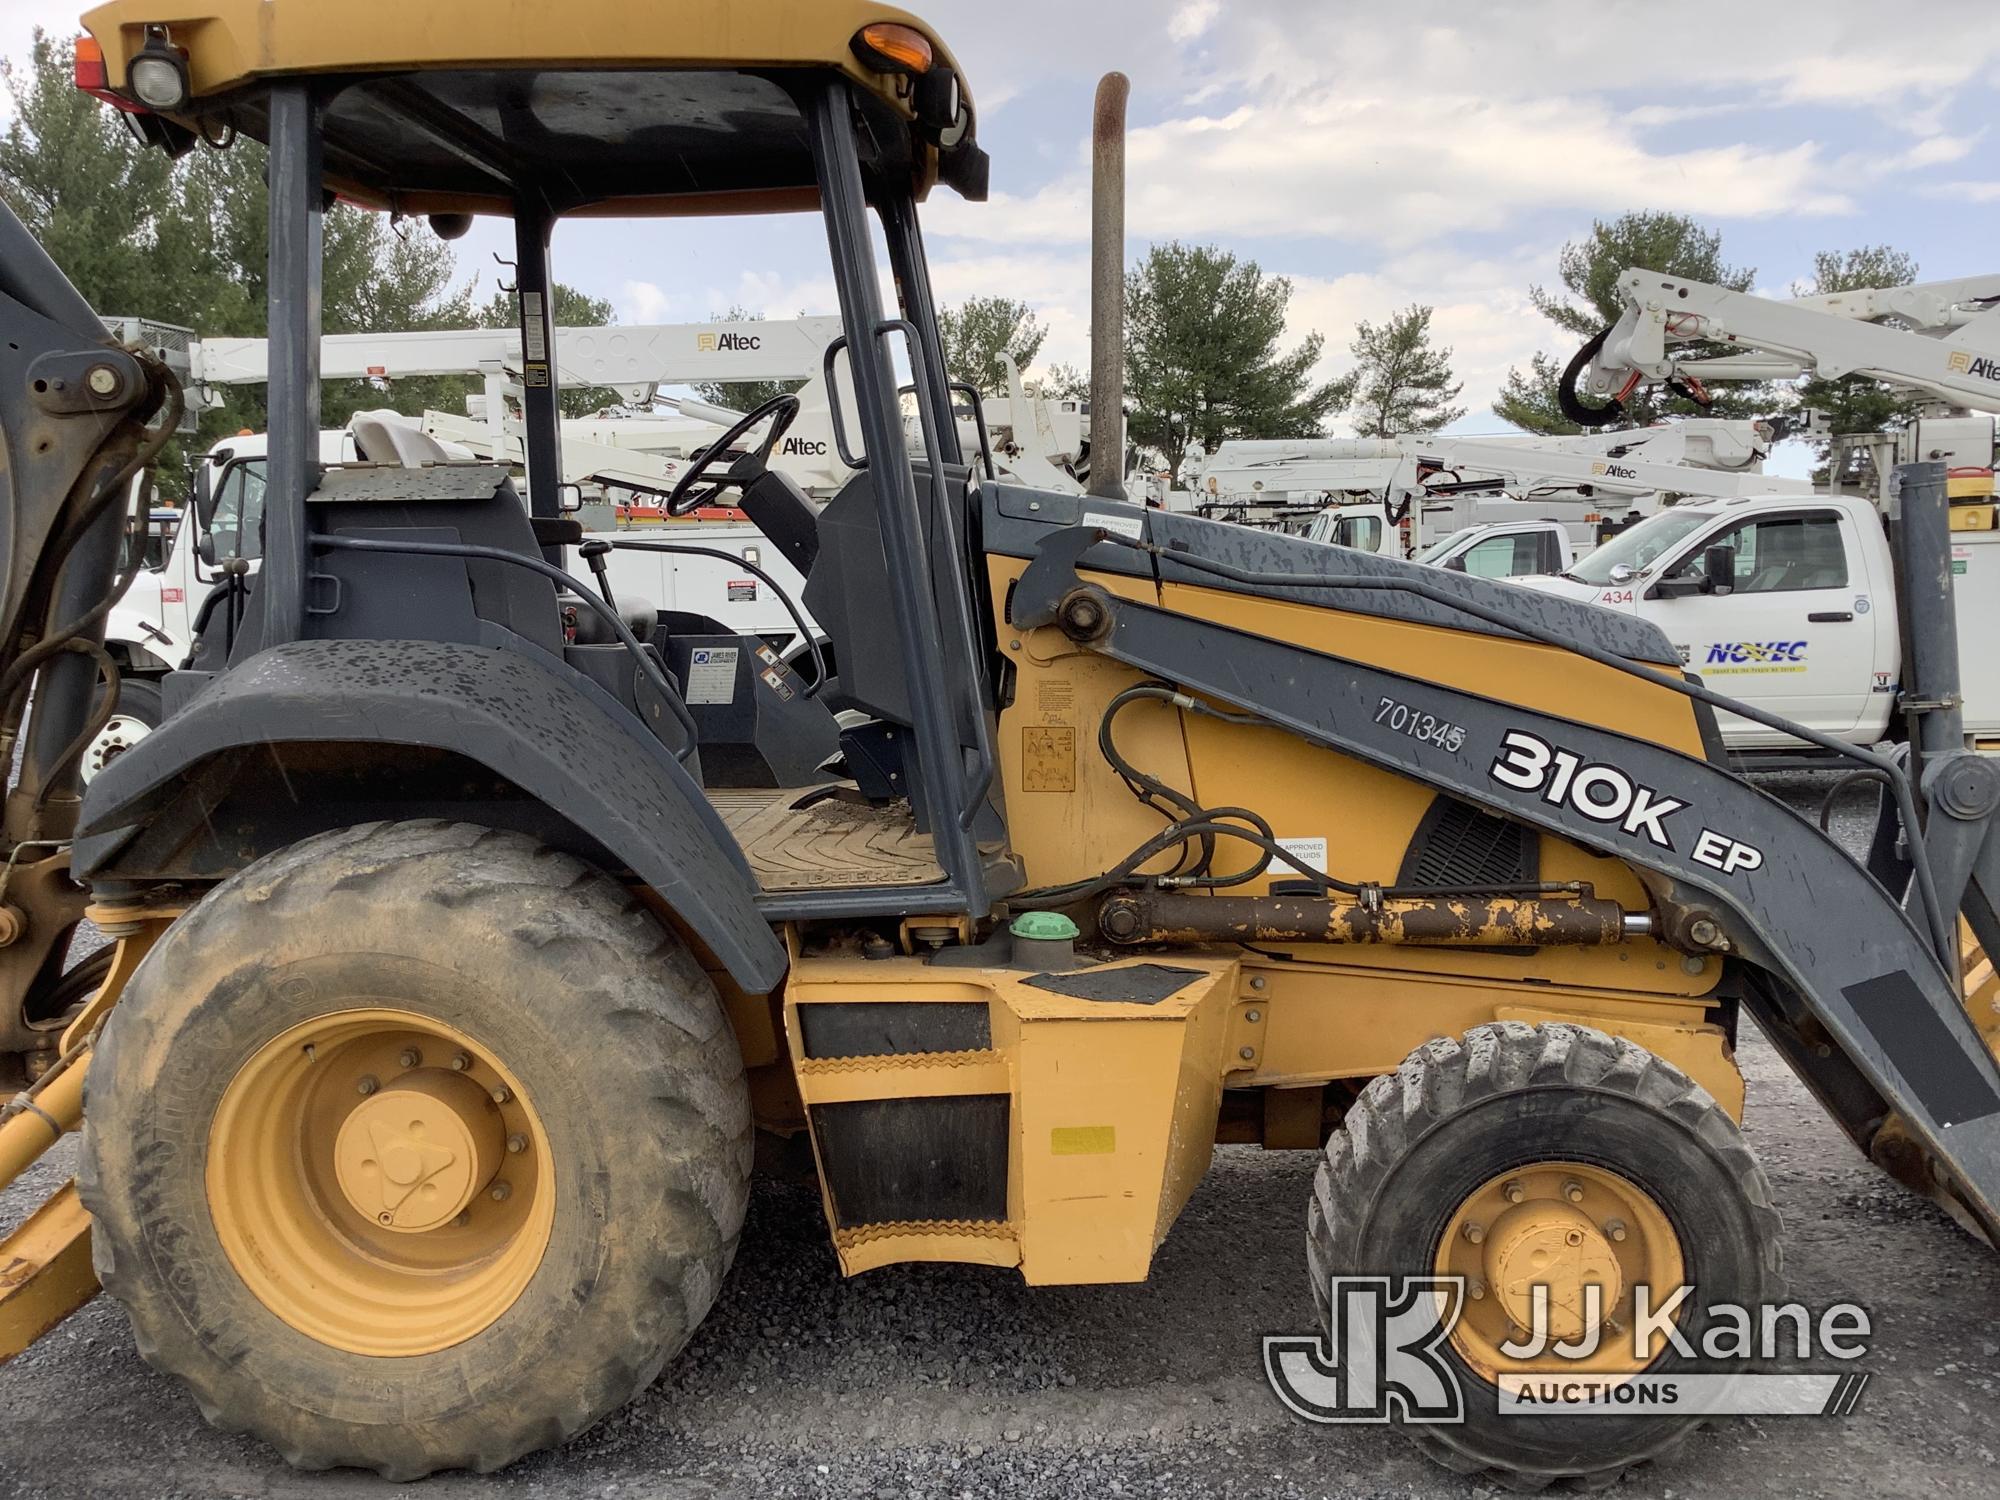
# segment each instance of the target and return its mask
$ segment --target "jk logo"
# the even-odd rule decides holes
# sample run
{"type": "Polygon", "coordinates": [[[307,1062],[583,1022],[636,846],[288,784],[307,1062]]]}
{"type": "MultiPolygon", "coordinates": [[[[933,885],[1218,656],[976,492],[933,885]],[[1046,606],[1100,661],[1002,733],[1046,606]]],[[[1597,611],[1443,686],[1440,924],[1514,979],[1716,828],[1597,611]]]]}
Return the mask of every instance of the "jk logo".
{"type": "Polygon", "coordinates": [[[1331,1284],[1330,1325],[1323,1338],[1273,1335],[1263,1339],[1264,1369],[1275,1392],[1286,1407],[1307,1420],[1324,1423],[1458,1423],[1464,1420],[1463,1398],[1456,1376],[1443,1357],[1441,1348],[1463,1305],[1464,1281],[1455,1277],[1398,1277],[1393,1288],[1388,1277],[1334,1277],[1331,1284]]]}

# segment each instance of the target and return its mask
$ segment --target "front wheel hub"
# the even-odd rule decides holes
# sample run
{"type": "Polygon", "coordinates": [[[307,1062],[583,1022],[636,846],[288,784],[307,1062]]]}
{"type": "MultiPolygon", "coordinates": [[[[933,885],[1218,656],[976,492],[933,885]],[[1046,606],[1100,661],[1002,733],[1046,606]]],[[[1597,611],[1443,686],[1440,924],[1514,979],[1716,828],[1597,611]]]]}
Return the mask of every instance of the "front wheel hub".
{"type": "Polygon", "coordinates": [[[1644,1348],[1635,1344],[1640,1291],[1644,1288],[1649,1312],[1665,1305],[1687,1277],[1681,1240],[1663,1208],[1641,1184],[1605,1167],[1579,1160],[1526,1163],[1490,1178],[1465,1196],[1445,1221],[1432,1260],[1436,1275],[1463,1278],[1468,1292],[1449,1341],[1472,1371],[1494,1384],[1504,1375],[1556,1373],[1622,1380],[1648,1367],[1665,1350],[1666,1330],[1651,1333],[1644,1348]],[[1539,1354],[1511,1353],[1539,1345],[1539,1354]]]}
{"type": "Polygon", "coordinates": [[[1485,1238],[1485,1277],[1508,1317],[1521,1329],[1537,1326],[1537,1296],[1547,1299],[1539,1320],[1553,1338],[1572,1343],[1598,1327],[1622,1298],[1623,1274],[1608,1241],[1588,1216],[1567,1202],[1525,1201],[1503,1213],[1485,1238]]]}

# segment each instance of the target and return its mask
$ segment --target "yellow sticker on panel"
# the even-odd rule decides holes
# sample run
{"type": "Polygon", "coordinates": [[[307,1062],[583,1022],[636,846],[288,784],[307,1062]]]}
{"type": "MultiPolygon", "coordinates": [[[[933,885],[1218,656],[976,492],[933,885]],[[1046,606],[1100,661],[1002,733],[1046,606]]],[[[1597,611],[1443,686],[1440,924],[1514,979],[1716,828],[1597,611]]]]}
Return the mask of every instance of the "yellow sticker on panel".
{"type": "Polygon", "coordinates": [[[1054,1155],[1114,1154],[1116,1149],[1115,1127],[1111,1125],[1056,1127],[1051,1130],[1050,1151],[1054,1155]]]}

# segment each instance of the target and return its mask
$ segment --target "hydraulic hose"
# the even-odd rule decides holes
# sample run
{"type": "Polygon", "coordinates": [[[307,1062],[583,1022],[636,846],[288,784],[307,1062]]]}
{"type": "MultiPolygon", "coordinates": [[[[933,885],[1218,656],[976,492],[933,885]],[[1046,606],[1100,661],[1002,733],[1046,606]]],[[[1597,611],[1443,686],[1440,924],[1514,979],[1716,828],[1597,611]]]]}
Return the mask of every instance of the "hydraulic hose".
{"type": "Polygon", "coordinates": [[[1602,406],[1589,406],[1580,399],[1577,388],[1584,370],[1592,364],[1612,330],[1607,326],[1586,343],[1572,358],[1564,370],[1557,386],[1558,407],[1565,417],[1583,427],[1592,428],[1614,425],[1625,416],[1625,408],[1622,400],[1613,397],[1602,406]]]}

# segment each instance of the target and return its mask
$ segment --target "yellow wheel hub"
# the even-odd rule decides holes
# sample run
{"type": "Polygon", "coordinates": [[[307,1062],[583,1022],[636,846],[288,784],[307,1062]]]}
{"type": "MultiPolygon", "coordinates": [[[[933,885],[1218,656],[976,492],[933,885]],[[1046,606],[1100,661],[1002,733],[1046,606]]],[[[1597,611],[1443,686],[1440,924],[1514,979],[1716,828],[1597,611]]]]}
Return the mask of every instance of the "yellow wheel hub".
{"type": "Polygon", "coordinates": [[[1667,1303],[1686,1278],[1680,1242],[1665,1214],[1648,1193],[1617,1173],[1582,1163],[1546,1161],[1490,1178],[1461,1203],[1445,1227],[1433,1261],[1437,1274],[1464,1277],[1467,1298],[1450,1341],[1468,1365],[1490,1381],[1502,1374],[1555,1373],[1613,1376],[1637,1373],[1647,1367],[1665,1345],[1664,1331],[1639,1349],[1632,1338],[1641,1286],[1654,1312],[1667,1303]],[[1539,1326],[1551,1345],[1597,1342],[1593,1353],[1569,1358],[1550,1349],[1533,1356],[1509,1354],[1503,1346],[1530,1347],[1539,1326]]]}
{"type": "Polygon", "coordinates": [[[384,1227],[404,1232],[423,1232],[437,1228],[467,1209],[479,1188],[493,1178],[504,1150],[503,1128],[497,1108],[478,1085],[462,1073],[425,1069],[408,1073],[391,1087],[378,1089],[349,1112],[336,1137],[334,1157],[338,1183],[353,1209],[384,1227]]]}
{"type": "Polygon", "coordinates": [[[365,1355],[410,1356],[445,1349],[483,1331],[515,1303],[540,1264],[553,1228],[555,1180],[549,1145],[538,1116],[511,1071],[472,1038],[442,1022],[403,1009],[367,1008],[329,1014],[287,1030],[258,1050],[227,1085],[210,1127],[206,1183],[210,1212],[225,1254],[251,1291],[284,1323],[330,1346],[365,1355]]]}

